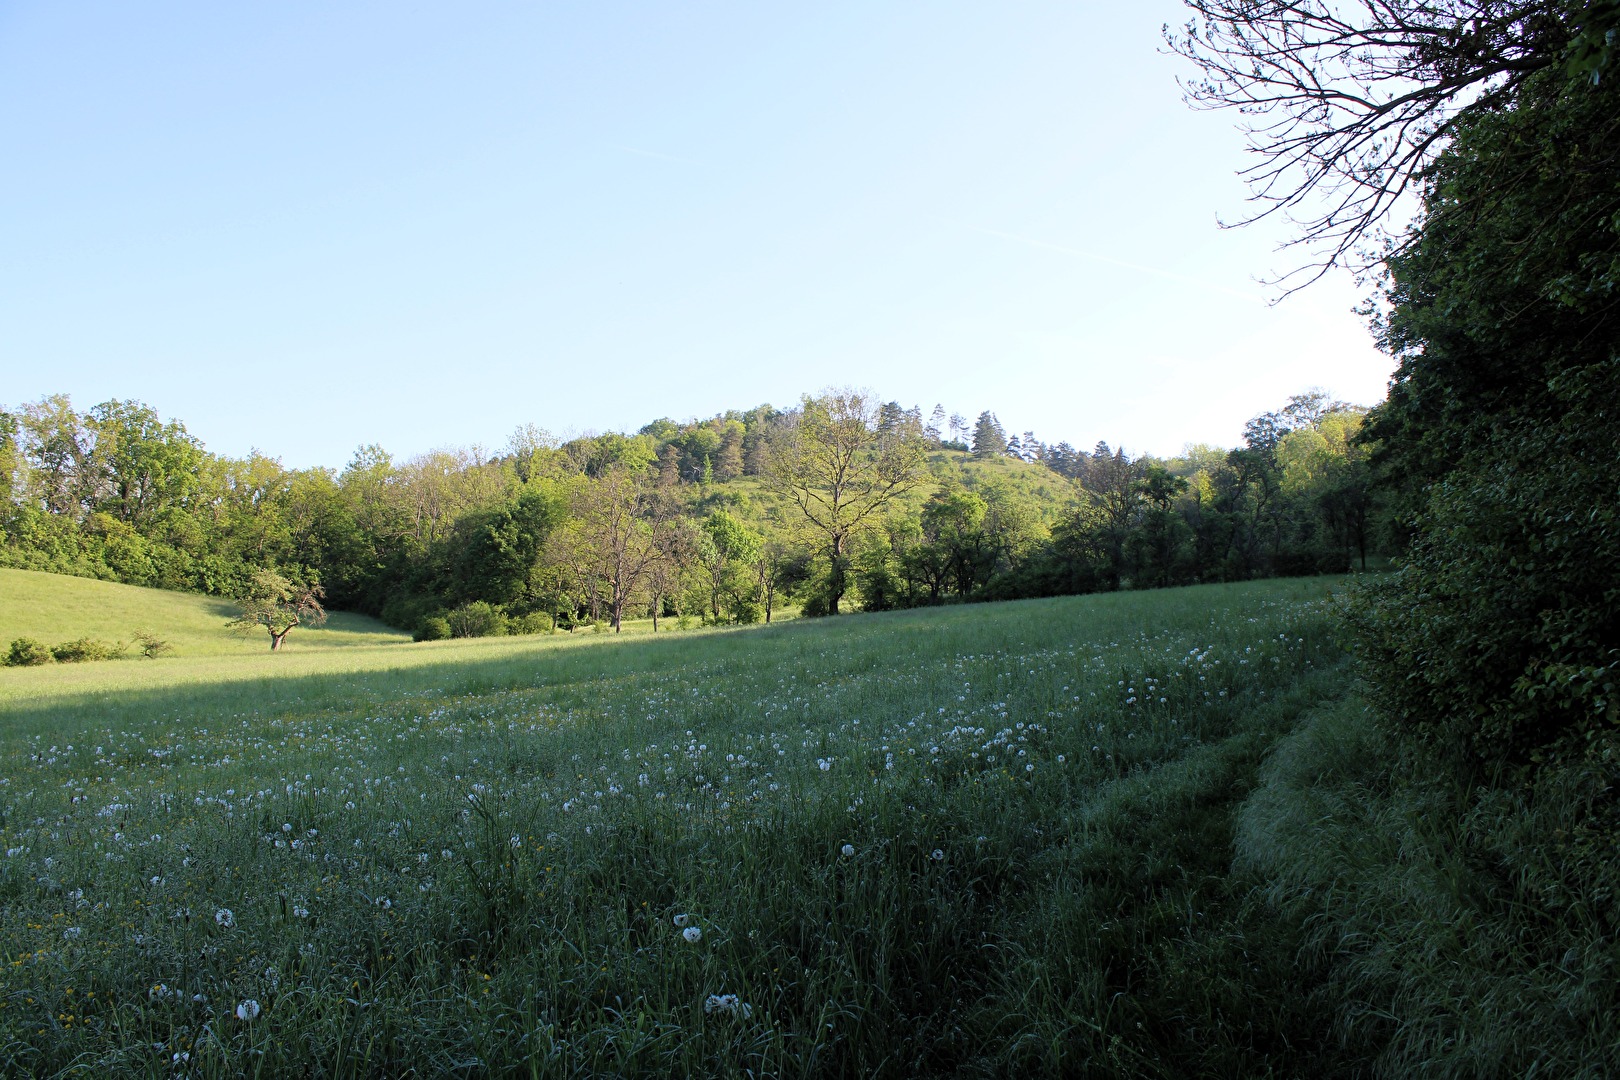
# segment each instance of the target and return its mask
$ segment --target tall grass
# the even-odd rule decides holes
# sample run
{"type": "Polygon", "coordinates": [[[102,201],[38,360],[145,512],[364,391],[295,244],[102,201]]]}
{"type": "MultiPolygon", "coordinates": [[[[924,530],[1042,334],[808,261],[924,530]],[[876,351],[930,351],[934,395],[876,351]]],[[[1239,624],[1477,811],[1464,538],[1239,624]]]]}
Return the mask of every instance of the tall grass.
{"type": "Polygon", "coordinates": [[[1548,772],[1538,786],[1516,792],[1469,787],[1399,754],[1354,696],[1317,714],[1279,744],[1238,821],[1236,849],[1238,872],[1258,885],[1277,922],[1299,934],[1301,968],[1313,972],[1318,1010],[1332,1017],[1331,1037],[1348,1058],[1371,1062],[1382,1074],[1458,1077],[1620,1076],[1620,909],[1616,908],[1615,822],[1593,813],[1608,802],[1602,772],[1585,768],[1548,772]]]}
{"type": "MultiPolygon", "coordinates": [[[[1587,951],[1552,968],[1545,902],[1497,903],[1474,854],[1452,858],[1436,807],[1389,784],[1387,751],[1359,724],[1323,583],[1297,581],[979,606],[660,638],[502,641],[308,655],[235,673],[201,659],[127,691],[31,683],[4,703],[0,755],[0,1058],[9,1070],[49,1076],[101,1068],[137,1075],[772,1075],[1350,1076],[1379,1070],[1488,1073],[1490,1060],[1601,1072],[1607,1008],[1603,918],[1588,910],[1587,951]],[[1511,1050],[1490,1029],[1516,993],[1527,1006],[1503,1030],[1559,1008],[1560,1050],[1511,1050]]],[[[1553,827],[1551,795],[1526,819],[1481,806],[1462,811],[1553,827]]],[[[1495,831],[1493,852],[1512,851],[1512,831],[1495,831]]]]}

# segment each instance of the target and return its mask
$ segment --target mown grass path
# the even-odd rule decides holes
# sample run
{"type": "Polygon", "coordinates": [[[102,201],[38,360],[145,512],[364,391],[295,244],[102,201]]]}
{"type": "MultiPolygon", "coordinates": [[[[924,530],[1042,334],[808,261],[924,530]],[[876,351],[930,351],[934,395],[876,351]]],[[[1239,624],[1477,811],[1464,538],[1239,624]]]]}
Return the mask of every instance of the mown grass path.
{"type": "Polygon", "coordinates": [[[910,612],[655,640],[534,640],[324,653],[276,669],[173,665],[167,686],[145,669],[140,687],[29,684],[0,705],[0,922],[6,950],[0,984],[0,1057],[11,1069],[47,1075],[91,1068],[150,1075],[632,1075],[1225,1074],[1287,1069],[1292,1051],[1261,1028],[1241,988],[1263,983],[1274,954],[1251,958],[1229,933],[1243,908],[1228,884],[1234,809],[1251,788],[1266,748],[1307,710],[1343,695],[1346,676],[1322,581],[1289,581],[910,612]]]}

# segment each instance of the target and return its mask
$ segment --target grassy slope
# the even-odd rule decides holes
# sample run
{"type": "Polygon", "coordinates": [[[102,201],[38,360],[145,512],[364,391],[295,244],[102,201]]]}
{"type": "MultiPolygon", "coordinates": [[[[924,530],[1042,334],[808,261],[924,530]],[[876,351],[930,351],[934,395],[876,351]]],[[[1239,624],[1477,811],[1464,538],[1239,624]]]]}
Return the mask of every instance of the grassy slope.
{"type": "MultiPolygon", "coordinates": [[[[204,1075],[339,1067],[355,1044],[372,1046],[371,1071],[452,1070],[462,1062],[533,1064],[544,1074],[915,1075],[959,1070],[1140,1072],[1144,1059],[1183,1073],[1210,1052],[1157,1026],[1166,1008],[1199,1009],[1151,946],[1187,933],[1230,856],[1230,810],[1251,784],[1268,737],[1343,683],[1319,603],[1323,582],[1291,581],[900,613],[650,639],[518,639],[393,649],[308,653],[270,678],[241,679],[207,661],[104,666],[110,675],[166,672],[169,686],[48,690],[0,704],[3,828],[0,924],[16,963],[0,966],[0,1046],[13,1069],[48,1073],[71,1062],[141,1070],[184,1050],[204,1075]],[[705,1017],[706,994],[743,993],[752,1017],[705,1017]],[[252,997],[268,1009],[256,1026],[233,1020],[234,1003],[252,997]],[[706,935],[695,947],[670,925],[688,912],[706,935]]],[[[1216,1010],[1206,1026],[1238,1066],[1267,1060],[1241,1023],[1216,1010]]]]}
{"type": "MultiPolygon", "coordinates": [[[[268,638],[263,633],[247,637],[228,631],[225,625],[236,611],[229,601],[220,598],[33,571],[0,569],[0,649],[22,635],[52,644],[87,636],[113,641],[131,642],[133,630],[146,627],[172,643],[180,656],[243,656],[268,651],[268,638]]],[[[380,645],[410,641],[408,636],[365,616],[334,611],[324,627],[294,629],[283,648],[296,652],[362,645],[380,645]]]]}
{"type": "Polygon", "coordinates": [[[919,611],[660,638],[528,638],[311,653],[246,660],[106,665],[98,686],[30,680],[0,710],[0,938],[0,1070],[47,1074],[70,1067],[167,1075],[172,1053],[190,1053],[193,1075],[500,1073],[548,1075],[851,1075],[1278,1076],[1437,1075],[1603,1075],[1617,1065],[1612,948],[1582,925],[1579,957],[1435,818],[1433,786],[1391,790],[1382,747],[1353,698],[1320,581],[1282,581],[919,611]],[[751,1015],[705,1014],[706,995],[740,993],[751,1015]],[[249,997],[266,1010],[252,1025],[231,1015],[249,997]],[[697,944],[680,939],[675,914],[704,930],[697,944]]]}

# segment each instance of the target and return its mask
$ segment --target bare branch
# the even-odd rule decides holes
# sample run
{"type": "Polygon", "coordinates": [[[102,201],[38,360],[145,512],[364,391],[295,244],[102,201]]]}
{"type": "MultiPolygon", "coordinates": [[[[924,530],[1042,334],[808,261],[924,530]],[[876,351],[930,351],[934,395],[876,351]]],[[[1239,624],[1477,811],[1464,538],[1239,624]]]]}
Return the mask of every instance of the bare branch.
{"type": "Polygon", "coordinates": [[[1282,216],[1296,228],[1286,246],[1304,249],[1306,262],[1268,282],[1287,296],[1340,265],[1360,275],[1373,269],[1404,242],[1405,222],[1390,222],[1403,197],[1414,191],[1464,113],[1502,107],[1531,73],[1558,63],[1578,31],[1566,7],[1549,0],[1185,0],[1194,16],[1180,32],[1165,26],[1166,47],[1199,67],[1200,77],[1180,82],[1188,104],[1197,109],[1236,109],[1256,163],[1239,173],[1250,187],[1253,210],[1227,228],[1282,216]]]}

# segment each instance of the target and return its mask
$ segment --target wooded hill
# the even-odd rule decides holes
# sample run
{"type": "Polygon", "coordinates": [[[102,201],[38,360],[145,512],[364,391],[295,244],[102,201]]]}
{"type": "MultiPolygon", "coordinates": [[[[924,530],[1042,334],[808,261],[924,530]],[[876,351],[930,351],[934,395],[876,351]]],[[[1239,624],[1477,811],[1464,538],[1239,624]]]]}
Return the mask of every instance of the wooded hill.
{"type": "Polygon", "coordinates": [[[786,602],[813,614],[978,599],[1058,594],[1344,569],[1376,547],[1366,450],[1355,441],[1363,411],[1309,393],[1254,419],[1239,448],[1192,447],[1173,460],[1138,457],[1100,442],[1088,453],[1026,433],[1010,438],[988,411],[974,424],[848,391],[826,391],[785,410],[765,406],[683,423],[659,419],[636,431],[559,440],[531,426],[518,430],[500,451],[438,450],[399,461],[378,446],[362,447],[344,468],[288,469],[264,454],[235,459],[212,454],[183,427],[140,402],[107,402],[80,413],[64,395],[0,412],[0,564],[203,593],[237,596],[261,568],[321,587],[331,607],[374,614],[425,637],[530,631],[634,615],[745,622],[768,618],[786,602]]]}

